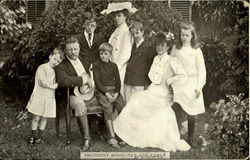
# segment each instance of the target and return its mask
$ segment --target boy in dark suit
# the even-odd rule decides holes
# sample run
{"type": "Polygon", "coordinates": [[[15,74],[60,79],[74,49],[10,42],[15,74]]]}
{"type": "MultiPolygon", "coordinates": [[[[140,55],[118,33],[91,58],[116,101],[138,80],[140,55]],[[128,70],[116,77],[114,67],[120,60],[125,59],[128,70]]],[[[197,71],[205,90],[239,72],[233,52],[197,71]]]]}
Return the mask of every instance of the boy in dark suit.
{"type": "Polygon", "coordinates": [[[84,29],[83,33],[78,34],[73,37],[77,38],[80,45],[80,54],[79,54],[83,59],[84,63],[88,66],[86,67],[90,68],[92,63],[98,60],[99,60],[99,51],[98,49],[101,43],[104,42],[104,38],[100,35],[95,33],[95,30],[97,26],[94,13],[86,12],[85,15],[84,26],[83,24],[84,29]]]}
{"type": "Polygon", "coordinates": [[[98,91],[97,96],[99,102],[103,108],[104,112],[104,117],[107,130],[109,134],[109,138],[108,143],[114,147],[119,147],[117,140],[115,139],[115,135],[113,127],[112,116],[115,108],[119,114],[120,113],[124,106],[124,101],[121,94],[120,93],[121,83],[118,68],[116,64],[110,61],[110,60],[112,53],[113,48],[111,44],[105,42],[101,44],[99,48],[100,52],[100,61],[94,63],[93,68],[94,79],[97,91],[98,91]]]}
{"type": "Polygon", "coordinates": [[[142,24],[138,22],[134,22],[131,27],[130,30],[134,40],[134,42],[131,53],[131,56],[127,64],[126,72],[125,77],[124,84],[125,82],[125,99],[126,103],[127,103],[130,97],[130,96],[139,91],[141,91],[147,88],[147,86],[151,83],[148,77],[148,73],[155,55],[156,55],[156,52],[154,48],[146,41],[145,41],[143,36],[144,34],[144,28],[142,24]]]}

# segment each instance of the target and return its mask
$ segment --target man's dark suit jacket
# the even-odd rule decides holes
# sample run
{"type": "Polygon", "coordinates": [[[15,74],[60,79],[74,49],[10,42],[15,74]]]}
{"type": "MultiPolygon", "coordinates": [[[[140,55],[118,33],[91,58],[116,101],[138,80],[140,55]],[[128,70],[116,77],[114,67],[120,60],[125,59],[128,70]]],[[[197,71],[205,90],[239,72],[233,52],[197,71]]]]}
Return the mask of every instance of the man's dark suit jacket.
{"type": "Polygon", "coordinates": [[[84,33],[82,33],[74,36],[74,37],[78,39],[80,46],[80,54],[79,54],[83,59],[84,64],[89,68],[91,63],[95,62],[96,61],[100,60],[99,55],[99,47],[102,42],[105,42],[105,40],[102,36],[95,33],[94,32],[93,42],[91,47],[90,49],[87,41],[84,35],[84,33]]]}
{"type": "Polygon", "coordinates": [[[151,65],[156,54],[155,47],[153,47],[146,41],[144,41],[137,49],[135,42],[132,47],[131,56],[127,64],[126,72],[125,77],[125,81],[124,79],[125,84],[133,86],[146,86],[150,84],[151,82],[148,77],[148,73],[150,69],[151,65]]]}
{"type": "MultiPolygon", "coordinates": [[[[56,79],[59,86],[64,88],[68,87],[70,88],[70,92],[72,95],[73,91],[73,88],[76,86],[81,86],[82,84],[82,78],[77,75],[77,73],[74,68],[70,61],[69,61],[67,57],[66,57],[61,64],[59,64],[56,68],[55,66],[56,79]]],[[[89,74],[89,70],[88,66],[84,63],[83,59],[79,56],[79,60],[80,60],[86,72],[89,74]]]]}

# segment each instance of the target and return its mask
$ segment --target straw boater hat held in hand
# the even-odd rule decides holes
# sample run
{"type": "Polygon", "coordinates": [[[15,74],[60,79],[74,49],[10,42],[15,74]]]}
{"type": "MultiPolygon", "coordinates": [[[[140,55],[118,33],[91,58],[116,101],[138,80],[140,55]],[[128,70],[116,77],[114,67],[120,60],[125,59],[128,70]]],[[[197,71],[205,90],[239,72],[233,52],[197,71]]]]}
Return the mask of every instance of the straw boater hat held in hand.
{"type": "MultiPolygon", "coordinates": [[[[78,97],[82,98],[84,100],[89,100],[94,96],[95,88],[94,86],[91,87],[87,84],[85,84],[81,86],[76,86],[74,89],[74,94],[78,97]]],[[[88,77],[86,76],[88,75],[82,75],[84,76],[88,78],[89,78],[90,79],[89,75],[88,77]]]]}
{"type": "Polygon", "coordinates": [[[134,13],[138,10],[136,8],[132,8],[132,6],[131,2],[123,2],[121,3],[109,3],[107,9],[103,9],[105,10],[101,11],[101,14],[108,14],[112,12],[121,11],[125,9],[127,9],[130,13],[134,13]]]}

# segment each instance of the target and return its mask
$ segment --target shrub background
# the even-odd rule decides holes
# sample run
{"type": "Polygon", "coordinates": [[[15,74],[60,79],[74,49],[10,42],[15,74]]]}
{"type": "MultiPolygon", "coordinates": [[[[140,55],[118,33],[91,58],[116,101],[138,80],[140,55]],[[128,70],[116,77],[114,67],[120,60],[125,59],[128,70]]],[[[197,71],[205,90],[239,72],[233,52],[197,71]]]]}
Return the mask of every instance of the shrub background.
{"type": "MultiPolygon", "coordinates": [[[[225,97],[225,94],[232,94],[245,93],[245,97],[248,97],[248,92],[249,88],[248,83],[249,71],[248,54],[249,48],[248,44],[249,40],[248,33],[249,28],[248,13],[248,8],[244,7],[243,3],[239,1],[196,1],[193,5],[193,19],[196,24],[213,24],[208,28],[212,31],[210,33],[202,34],[200,26],[197,25],[201,40],[201,48],[204,55],[207,72],[207,82],[203,90],[205,99],[206,106],[208,106],[211,102],[225,97]],[[214,24],[221,25],[220,29],[212,25],[214,24]]],[[[17,40],[13,48],[14,54],[5,67],[3,73],[7,78],[9,82],[16,79],[22,79],[22,75],[29,75],[34,76],[37,67],[46,61],[49,54],[54,47],[70,36],[80,32],[83,30],[82,24],[85,11],[90,9],[89,6],[93,6],[92,11],[96,13],[98,25],[96,31],[102,34],[107,40],[116,27],[112,19],[111,15],[100,15],[100,12],[107,7],[109,1],[59,1],[53,3],[40,19],[37,24],[34,25],[32,29],[25,28],[20,36],[15,37],[17,40]]],[[[168,7],[167,1],[133,1],[133,6],[139,9],[136,13],[130,16],[128,23],[129,25],[135,20],[142,22],[146,29],[145,34],[147,39],[160,30],[169,30],[174,33],[177,38],[178,34],[178,26],[180,21],[182,21],[181,14],[175,10],[168,7]]],[[[18,87],[22,85],[11,85],[11,87],[18,87]]],[[[26,92],[24,88],[20,90],[26,92]]],[[[29,93],[25,93],[24,95],[29,95],[29,93]]]]}
{"type": "MultiPolygon", "coordinates": [[[[100,12],[107,7],[108,3],[107,1],[92,1],[78,2],[76,3],[72,1],[61,1],[52,3],[51,7],[47,10],[39,20],[37,24],[35,24],[31,30],[26,30],[22,35],[18,37],[20,40],[18,44],[13,48],[14,54],[7,64],[4,71],[4,75],[8,77],[8,82],[10,79],[20,79],[24,75],[30,75],[34,76],[37,67],[48,59],[48,56],[54,47],[58,45],[70,36],[83,31],[83,19],[85,11],[89,11],[90,10],[89,6],[93,6],[92,11],[96,13],[98,25],[96,31],[102,34],[107,40],[116,27],[112,19],[111,15],[100,15],[100,12]]],[[[139,10],[136,14],[130,16],[127,24],[131,24],[133,20],[137,20],[143,23],[146,29],[145,33],[146,37],[152,36],[151,34],[159,31],[168,29],[177,34],[177,27],[182,18],[180,13],[173,9],[168,7],[167,2],[162,1],[158,2],[135,1],[132,5],[139,10]],[[151,9],[156,8],[158,9],[151,9]]]]}
{"type": "MultiPolygon", "coordinates": [[[[201,40],[201,48],[203,52],[207,71],[207,82],[203,90],[205,103],[208,111],[204,114],[213,115],[212,121],[208,122],[209,126],[204,136],[208,141],[205,146],[205,152],[209,151],[221,158],[245,158],[249,153],[249,61],[249,8],[244,6],[242,1],[195,1],[192,7],[193,13],[193,19],[197,25],[201,40]],[[202,28],[207,25],[208,32],[203,33],[202,28]],[[219,102],[208,105],[214,101],[219,102]],[[228,96],[224,95],[231,94],[228,96]]],[[[75,3],[71,1],[60,1],[53,4],[43,15],[38,22],[31,28],[26,25],[23,27],[19,26],[21,32],[10,28],[22,22],[8,24],[8,18],[4,17],[5,21],[0,25],[7,25],[11,27],[4,31],[6,36],[0,38],[7,38],[10,43],[14,53],[5,66],[4,70],[1,70],[1,75],[5,75],[5,84],[12,95],[20,94],[19,96],[24,97],[23,101],[27,102],[33,87],[33,81],[36,68],[42,63],[46,61],[51,50],[70,36],[82,31],[83,18],[85,10],[89,10],[89,6],[93,6],[92,10],[97,13],[97,32],[102,33],[104,37],[108,38],[115,28],[111,15],[102,16],[98,13],[108,6],[108,1],[87,1],[75,3]]],[[[178,24],[182,19],[180,13],[168,7],[167,2],[159,1],[134,1],[132,5],[139,9],[137,13],[131,16],[127,24],[131,24],[133,20],[138,20],[143,23],[146,28],[146,38],[150,38],[156,31],[169,29],[177,38],[178,34],[178,24]]],[[[10,18],[15,19],[20,15],[17,14],[10,18]]],[[[0,11],[1,16],[5,13],[0,11]]],[[[194,153],[199,153],[202,149],[194,153]]]]}
{"type": "Polygon", "coordinates": [[[229,1],[196,1],[193,5],[193,11],[192,15],[197,27],[197,29],[200,35],[202,44],[202,49],[204,56],[207,72],[207,82],[203,90],[206,103],[207,106],[213,101],[219,100],[221,98],[226,98],[224,94],[234,94],[245,93],[245,98],[249,96],[249,7],[245,5],[242,1],[235,1],[231,0],[229,1]]]}

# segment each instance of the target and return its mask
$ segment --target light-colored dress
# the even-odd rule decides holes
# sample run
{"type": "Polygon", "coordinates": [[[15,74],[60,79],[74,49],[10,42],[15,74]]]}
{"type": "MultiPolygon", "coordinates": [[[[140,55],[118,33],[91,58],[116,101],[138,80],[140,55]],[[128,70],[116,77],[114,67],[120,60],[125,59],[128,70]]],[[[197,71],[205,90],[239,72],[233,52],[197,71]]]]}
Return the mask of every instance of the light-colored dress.
{"type": "Polygon", "coordinates": [[[39,66],[36,72],[35,79],[35,83],[33,91],[29,101],[26,107],[27,108],[29,112],[36,115],[45,117],[54,118],[56,117],[56,107],[55,94],[55,90],[58,86],[56,82],[54,69],[51,67],[49,63],[46,63],[39,66]]]}
{"type": "Polygon", "coordinates": [[[171,55],[175,57],[180,60],[188,76],[188,80],[186,85],[182,87],[178,87],[178,89],[175,89],[175,96],[174,101],[178,102],[186,112],[190,115],[195,115],[200,114],[205,112],[204,102],[203,98],[202,89],[206,82],[206,70],[203,56],[202,52],[200,48],[195,49],[190,46],[184,46],[180,48],[182,49],[177,49],[174,45],[171,55]],[[200,91],[201,93],[200,95],[197,99],[195,91],[196,89],[200,91]]]}
{"type": "Polygon", "coordinates": [[[190,147],[185,141],[180,139],[180,135],[178,129],[175,114],[171,107],[173,98],[172,91],[168,83],[181,85],[185,84],[185,73],[177,59],[168,55],[169,54],[165,53],[163,55],[155,57],[152,65],[149,72],[149,77],[152,82],[147,90],[135,93],[130,99],[118,117],[113,121],[114,129],[115,133],[123,140],[128,144],[135,147],[141,147],[139,148],[150,147],[159,148],[168,151],[172,151],[181,150],[186,151],[190,149],[190,147]]]}
{"type": "Polygon", "coordinates": [[[115,29],[115,30],[112,34],[109,39],[109,43],[113,46],[113,50],[112,54],[111,61],[117,64],[118,70],[120,75],[121,83],[121,88],[120,92],[124,98],[124,81],[127,63],[131,55],[132,46],[133,42],[132,37],[129,31],[129,29],[126,23],[123,23],[115,29]]]}

